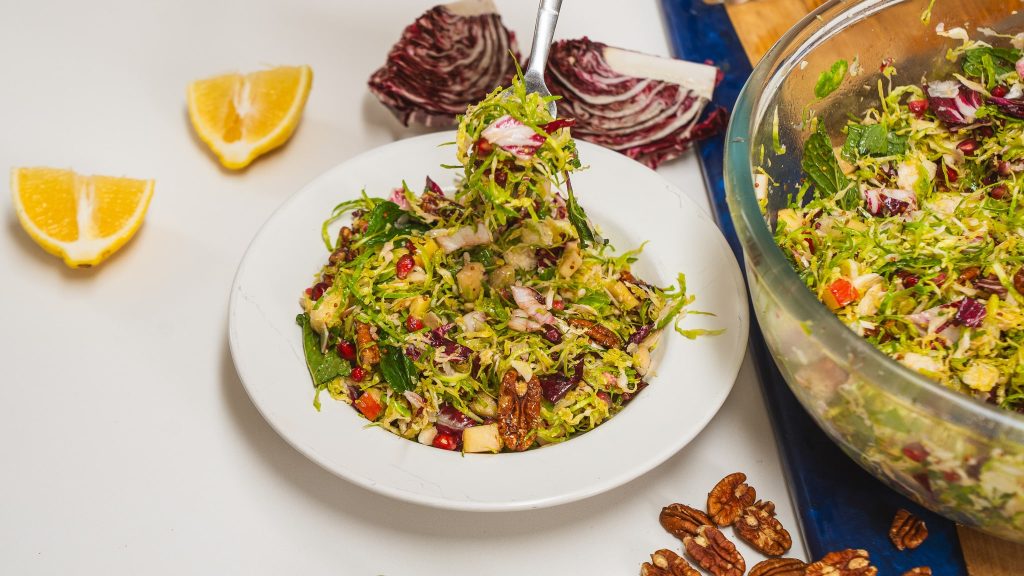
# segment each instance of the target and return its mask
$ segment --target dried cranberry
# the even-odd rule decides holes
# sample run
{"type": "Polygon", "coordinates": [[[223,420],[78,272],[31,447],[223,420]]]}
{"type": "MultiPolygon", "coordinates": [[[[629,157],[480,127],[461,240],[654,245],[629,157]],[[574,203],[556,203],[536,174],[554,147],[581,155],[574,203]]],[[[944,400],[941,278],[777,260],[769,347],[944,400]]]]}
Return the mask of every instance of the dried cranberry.
{"type": "Polygon", "coordinates": [[[922,462],[928,457],[929,453],[919,442],[913,442],[904,446],[902,450],[903,454],[908,458],[916,462],[922,462]]]}
{"type": "Polygon", "coordinates": [[[410,254],[406,254],[401,256],[396,263],[396,276],[400,279],[406,279],[415,266],[415,262],[413,258],[410,254]]]}
{"type": "Polygon", "coordinates": [[[981,126],[975,129],[975,134],[982,138],[990,138],[995,135],[992,126],[985,126],[981,126]]]}
{"type": "Polygon", "coordinates": [[[959,473],[955,471],[943,471],[943,477],[947,482],[954,483],[959,482],[961,478],[959,473]]]}
{"type": "Polygon", "coordinates": [[[997,185],[992,188],[988,191],[988,195],[992,198],[997,200],[1001,200],[1009,196],[1009,192],[1008,188],[1004,185],[997,185]]]}
{"type": "Polygon", "coordinates": [[[908,101],[907,105],[909,110],[913,113],[919,117],[928,109],[928,102],[925,98],[921,100],[914,100],[908,101]]]}
{"type": "Polygon", "coordinates": [[[947,278],[946,272],[941,272],[935,276],[932,281],[936,286],[940,286],[944,284],[947,278]]]}
{"type": "Polygon", "coordinates": [[[406,329],[410,332],[415,332],[420,330],[425,326],[422,320],[410,314],[405,321],[406,329]]]}
{"type": "Polygon", "coordinates": [[[542,334],[544,338],[553,344],[559,344],[562,340],[562,335],[556,327],[552,326],[547,326],[542,334]]]}
{"type": "Polygon", "coordinates": [[[576,122],[575,119],[567,118],[559,118],[546,124],[541,127],[544,132],[550,134],[559,129],[574,126],[576,122]]]}
{"type": "Polygon", "coordinates": [[[610,396],[607,392],[603,391],[598,391],[596,395],[599,398],[607,404],[609,405],[611,404],[611,400],[610,396]]]}
{"type": "Polygon", "coordinates": [[[411,240],[406,240],[405,244],[404,245],[407,251],[412,255],[416,254],[417,251],[415,246],[411,240]]]}
{"type": "Polygon", "coordinates": [[[1000,85],[995,87],[991,90],[991,94],[996,97],[1004,97],[1008,93],[1008,89],[1004,86],[1000,85]]]}
{"type": "Polygon", "coordinates": [[[351,379],[357,382],[361,382],[367,375],[367,371],[363,368],[359,366],[355,366],[352,370],[350,374],[351,379]]]}
{"type": "Polygon", "coordinates": [[[1024,267],[1022,267],[1014,274],[1013,279],[1013,285],[1017,292],[1024,295],[1024,267]]]}
{"type": "Polygon", "coordinates": [[[315,301],[320,299],[328,288],[330,288],[330,284],[323,282],[319,282],[312,287],[310,294],[310,298],[315,301]]]}
{"type": "Polygon", "coordinates": [[[454,435],[446,432],[439,432],[434,438],[432,442],[432,446],[443,450],[454,451],[457,447],[457,441],[454,435]]]}
{"type": "Polygon", "coordinates": [[[356,349],[354,344],[350,341],[340,340],[336,347],[337,353],[343,358],[350,361],[355,360],[356,354],[356,349]]]}
{"type": "Polygon", "coordinates": [[[947,181],[951,184],[956,182],[958,180],[959,174],[953,167],[943,166],[946,176],[947,181]]]}
{"type": "Polygon", "coordinates": [[[977,150],[979,146],[979,142],[977,140],[968,138],[962,141],[957,144],[957,149],[959,149],[964,155],[969,156],[973,155],[977,150]]]}
{"type": "Polygon", "coordinates": [[[896,275],[900,278],[903,284],[904,288],[911,288],[919,283],[920,279],[919,276],[909,272],[900,270],[896,275]]]}

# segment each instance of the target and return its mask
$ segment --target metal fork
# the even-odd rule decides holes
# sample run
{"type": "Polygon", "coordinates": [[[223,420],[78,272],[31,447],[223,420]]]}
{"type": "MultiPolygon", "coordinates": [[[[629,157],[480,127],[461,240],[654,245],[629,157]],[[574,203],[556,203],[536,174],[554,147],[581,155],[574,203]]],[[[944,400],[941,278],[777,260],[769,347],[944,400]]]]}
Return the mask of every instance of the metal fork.
{"type": "MultiPolygon", "coordinates": [[[[562,0],[541,0],[539,5],[532,46],[528,67],[524,75],[526,89],[528,93],[536,93],[544,97],[550,97],[551,93],[545,83],[544,78],[544,72],[549,51],[557,21],[562,0]]],[[[548,111],[552,117],[557,117],[557,108],[555,102],[548,102],[548,111]]]]}

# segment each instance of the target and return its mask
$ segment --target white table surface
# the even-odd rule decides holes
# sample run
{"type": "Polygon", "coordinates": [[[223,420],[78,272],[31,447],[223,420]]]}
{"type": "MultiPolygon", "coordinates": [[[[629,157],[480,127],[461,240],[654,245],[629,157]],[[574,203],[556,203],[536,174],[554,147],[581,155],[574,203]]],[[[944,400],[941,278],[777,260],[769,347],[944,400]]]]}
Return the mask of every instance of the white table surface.
{"type": "MultiPolygon", "coordinates": [[[[401,30],[432,2],[124,0],[62,1],[5,2],[0,15],[0,170],[27,165],[70,167],[83,172],[157,179],[156,191],[145,225],[131,243],[97,270],[70,270],[37,247],[18,226],[6,191],[0,201],[0,350],[0,574],[347,574],[425,575],[469,571],[480,574],[637,574],[639,564],[656,548],[680,546],[656,521],[661,507],[675,501],[701,505],[709,488],[727,472],[745,471],[761,497],[774,499],[784,525],[797,526],[763,401],[749,359],[721,413],[693,443],[652,473],[602,496],[552,509],[502,514],[446,512],[393,501],[337,479],[290,448],[259,416],[237,378],[225,340],[229,282],[250,238],[275,207],[319,173],[360,151],[416,133],[399,125],[367,92],[365,83],[401,30]],[[312,65],[316,76],[302,123],[289,145],[238,174],[221,169],[192,133],[185,114],[184,90],[190,80],[227,71],[301,63],[312,65]]],[[[556,37],[582,36],[645,52],[669,53],[658,1],[566,0],[556,37]]],[[[697,162],[692,154],[660,170],[706,208],[697,162]]],[[[536,3],[498,0],[505,18],[527,52],[536,3]]],[[[794,556],[805,556],[801,537],[794,528],[794,556]]]]}

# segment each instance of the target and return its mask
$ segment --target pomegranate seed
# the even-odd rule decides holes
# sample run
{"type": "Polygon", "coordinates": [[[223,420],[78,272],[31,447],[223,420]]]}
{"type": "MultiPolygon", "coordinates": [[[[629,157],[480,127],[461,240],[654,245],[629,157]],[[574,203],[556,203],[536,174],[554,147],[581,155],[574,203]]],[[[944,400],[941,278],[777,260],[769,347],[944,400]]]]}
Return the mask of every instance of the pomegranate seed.
{"type": "Polygon", "coordinates": [[[955,471],[945,471],[942,473],[944,478],[947,482],[954,483],[959,482],[961,476],[955,471]]]}
{"type": "Polygon", "coordinates": [[[406,320],[405,324],[408,332],[415,332],[420,330],[425,326],[422,320],[411,315],[409,315],[406,320]]]}
{"type": "Polygon", "coordinates": [[[405,244],[404,246],[411,256],[412,255],[416,254],[417,251],[415,246],[412,242],[411,240],[406,240],[405,244]]]}
{"type": "Polygon", "coordinates": [[[906,271],[900,270],[902,271],[897,272],[896,276],[901,279],[903,284],[904,288],[910,288],[918,284],[920,280],[918,276],[906,271]]]}
{"type": "Polygon", "coordinates": [[[1013,172],[1011,165],[1007,162],[1003,160],[999,160],[997,167],[997,170],[1000,175],[1004,177],[1010,176],[1013,172]]]}
{"type": "Polygon", "coordinates": [[[908,458],[916,462],[922,462],[928,457],[929,453],[919,442],[914,442],[904,446],[902,450],[903,454],[908,458]]]}
{"type": "Polygon", "coordinates": [[[973,155],[979,146],[978,141],[973,139],[966,139],[957,144],[957,148],[967,156],[973,155]]]}
{"type": "Polygon", "coordinates": [[[946,176],[946,178],[949,183],[954,183],[958,180],[959,176],[958,172],[953,168],[944,165],[944,169],[946,176]]]}
{"type": "Polygon", "coordinates": [[[924,99],[920,100],[914,100],[908,101],[907,105],[909,110],[917,116],[921,116],[928,108],[928,101],[924,99]]]}
{"type": "Polygon", "coordinates": [[[354,343],[343,340],[338,342],[336,349],[338,354],[343,358],[350,361],[355,360],[356,354],[356,349],[354,343]]]}
{"type": "Polygon", "coordinates": [[[413,258],[410,254],[404,254],[396,263],[396,276],[400,279],[405,279],[415,266],[415,262],[413,258]]]}
{"type": "Polygon", "coordinates": [[[937,286],[941,286],[945,282],[947,278],[947,274],[945,272],[941,272],[931,281],[937,286]]]}
{"type": "Polygon", "coordinates": [[[350,373],[350,377],[353,381],[360,382],[366,377],[367,371],[363,368],[359,366],[355,366],[350,373]]]}
{"type": "Polygon", "coordinates": [[[552,309],[556,311],[563,311],[565,308],[565,304],[563,300],[559,299],[555,299],[552,303],[552,309]]]}
{"type": "Polygon", "coordinates": [[[599,398],[607,404],[611,405],[611,400],[610,396],[607,392],[603,391],[598,391],[596,395],[599,398]]]}
{"type": "Polygon", "coordinates": [[[457,446],[457,442],[453,434],[445,432],[439,432],[432,442],[432,446],[444,450],[455,450],[457,446]]]}
{"type": "Polygon", "coordinates": [[[991,138],[994,134],[994,129],[990,126],[981,126],[974,131],[979,137],[984,138],[991,138]]]}
{"type": "Polygon", "coordinates": [[[988,195],[994,199],[999,200],[1003,199],[1008,196],[1008,190],[1006,186],[1002,185],[997,185],[989,190],[988,195]]]}
{"type": "Polygon", "coordinates": [[[480,138],[475,142],[476,151],[478,156],[484,156],[489,155],[493,151],[493,147],[490,141],[489,141],[484,138],[480,138]]]}
{"type": "Polygon", "coordinates": [[[1008,93],[1008,89],[1004,86],[1000,85],[995,87],[991,90],[991,94],[996,97],[1004,97],[1008,93]]]}
{"type": "Polygon", "coordinates": [[[308,297],[309,296],[312,294],[312,289],[311,287],[305,289],[305,293],[308,297]]]}
{"type": "Polygon", "coordinates": [[[310,294],[310,298],[313,300],[319,300],[327,289],[331,286],[324,282],[319,282],[312,287],[310,294]]]}

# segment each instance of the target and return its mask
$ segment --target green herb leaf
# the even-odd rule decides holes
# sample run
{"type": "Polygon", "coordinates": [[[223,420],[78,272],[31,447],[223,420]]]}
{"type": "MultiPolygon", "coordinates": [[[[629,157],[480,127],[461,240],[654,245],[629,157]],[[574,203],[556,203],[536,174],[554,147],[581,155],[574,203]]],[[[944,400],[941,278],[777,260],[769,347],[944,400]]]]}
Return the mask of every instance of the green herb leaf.
{"type": "Polygon", "coordinates": [[[416,369],[414,364],[399,348],[392,346],[383,346],[381,360],[379,365],[384,378],[393,390],[399,393],[415,389],[416,369]]]}
{"type": "Polygon", "coordinates": [[[890,131],[882,124],[865,125],[861,124],[850,124],[847,129],[847,137],[842,150],[842,157],[852,162],[861,156],[881,156],[902,155],[906,152],[907,137],[897,135],[890,131]]]}
{"type": "Polygon", "coordinates": [[[586,215],[583,209],[577,202],[567,175],[566,178],[566,184],[568,196],[567,203],[567,208],[568,218],[576,230],[579,238],[580,247],[585,248],[592,243],[596,243],[595,236],[590,226],[586,215]]]}
{"type": "Polygon", "coordinates": [[[607,293],[603,291],[595,291],[587,294],[575,302],[578,304],[585,305],[595,309],[599,312],[601,312],[606,308],[611,305],[611,300],[607,293]]]}
{"type": "Polygon", "coordinates": [[[1015,64],[1022,54],[1019,50],[986,46],[980,46],[967,50],[964,54],[962,65],[965,75],[983,79],[987,87],[992,88],[998,83],[996,78],[1015,71],[1015,64]]]}
{"type": "Polygon", "coordinates": [[[363,235],[366,247],[373,247],[381,244],[411,230],[423,230],[427,227],[420,221],[411,219],[412,215],[408,212],[403,210],[392,201],[378,201],[367,217],[367,228],[363,235]],[[399,227],[398,222],[404,216],[410,217],[407,223],[399,227]]]}
{"type": "Polygon", "coordinates": [[[823,99],[838,89],[846,75],[848,70],[848,61],[841,59],[832,64],[829,70],[823,71],[819,76],[814,88],[814,94],[819,99],[823,99]]]}
{"type": "MultiPolygon", "coordinates": [[[[819,124],[817,130],[810,135],[805,145],[801,165],[804,171],[814,184],[817,197],[834,196],[849,186],[849,180],[843,173],[833,152],[830,141],[821,124],[819,124]]],[[[851,193],[847,194],[841,202],[847,210],[854,206],[849,206],[851,193]]],[[[850,191],[855,193],[856,189],[850,191]]]]}
{"type": "Polygon", "coordinates": [[[350,375],[351,370],[350,364],[339,356],[329,352],[325,354],[321,349],[321,337],[310,325],[309,317],[305,314],[299,314],[296,318],[296,323],[301,327],[303,334],[303,348],[307,366],[313,379],[314,386],[319,387],[338,377],[350,375]]]}

